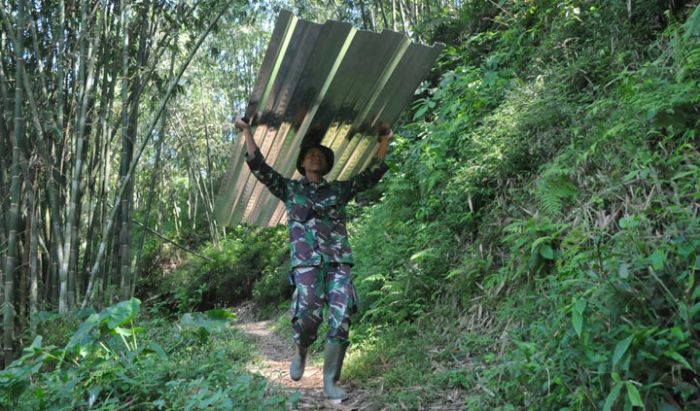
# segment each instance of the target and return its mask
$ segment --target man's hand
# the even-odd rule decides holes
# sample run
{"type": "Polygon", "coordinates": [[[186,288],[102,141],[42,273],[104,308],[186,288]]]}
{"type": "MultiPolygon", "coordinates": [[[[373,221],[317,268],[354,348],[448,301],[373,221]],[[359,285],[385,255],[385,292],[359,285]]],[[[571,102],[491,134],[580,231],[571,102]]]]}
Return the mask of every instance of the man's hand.
{"type": "Polygon", "coordinates": [[[380,143],[384,140],[389,141],[393,136],[394,135],[392,130],[390,129],[386,129],[384,130],[380,130],[378,138],[378,140],[380,143]]]}
{"type": "Polygon", "coordinates": [[[257,148],[257,146],[250,130],[250,124],[242,118],[238,117],[235,121],[235,127],[239,130],[243,132],[245,139],[247,153],[249,157],[253,156],[257,148]]]}
{"type": "Polygon", "coordinates": [[[377,157],[382,161],[385,159],[389,144],[390,139],[393,137],[393,132],[389,126],[382,126],[378,131],[378,139],[379,145],[377,151],[377,157]]]}
{"type": "Polygon", "coordinates": [[[235,126],[237,129],[242,131],[251,129],[250,128],[250,124],[247,121],[240,117],[238,117],[235,121],[235,126]]]}

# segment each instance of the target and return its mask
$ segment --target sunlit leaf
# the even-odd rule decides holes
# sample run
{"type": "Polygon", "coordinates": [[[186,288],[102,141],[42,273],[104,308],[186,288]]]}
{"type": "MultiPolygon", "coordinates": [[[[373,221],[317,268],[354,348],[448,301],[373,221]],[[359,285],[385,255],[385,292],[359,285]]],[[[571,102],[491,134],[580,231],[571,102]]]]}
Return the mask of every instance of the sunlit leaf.
{"type": "Polygon", "coordinates": [[[700,36],[700,7],[696,7],[694,11],[691,15],[687,20],[684,26],[686,30],[685,36],[686,40],[693,36],[700,36]]]}
{"type": "Polygon", "coordinates": [[[227,310],[223,309],[214,309],[206,311],[206,314],[209,319],[226,321],[237,318],[235,314],[227,310]]]}
{"type": "Polygon", "coordinates": [[[136,319],[140,310],[140,300],[133,298],[127,301],[123,301],[113,306],[107,308],[100,313],[100,315],[106,317],[107,321],[106,325],[110,329],[127,324],[136,319]]]}

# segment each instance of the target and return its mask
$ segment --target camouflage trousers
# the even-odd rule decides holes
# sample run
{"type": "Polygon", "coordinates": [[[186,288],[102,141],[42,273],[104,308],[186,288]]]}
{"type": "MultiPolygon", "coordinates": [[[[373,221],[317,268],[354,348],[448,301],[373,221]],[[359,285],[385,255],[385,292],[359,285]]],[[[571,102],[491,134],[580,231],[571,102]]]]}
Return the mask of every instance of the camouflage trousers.
{"type": "Polygon", "coordinates": [[[290,280],[293,280],[295,287],[291,305],[291,313],[294,342],[298,345],[309,346],[317,339],[317,331],[323,319],[323,306],[328,305],[328,320],[329,330],[326,341],[344,344],[348,344],[350,321],[350,315],[356,308],[357,296],[351,280],[350,266],[346,264],[325,263],[320,266],[296,267],[290,274],[290,280]]]}

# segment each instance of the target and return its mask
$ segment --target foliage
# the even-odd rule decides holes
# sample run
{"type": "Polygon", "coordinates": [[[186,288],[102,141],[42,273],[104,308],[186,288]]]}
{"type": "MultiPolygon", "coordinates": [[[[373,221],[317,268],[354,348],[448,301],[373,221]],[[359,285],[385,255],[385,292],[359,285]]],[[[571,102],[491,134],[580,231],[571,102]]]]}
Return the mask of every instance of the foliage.
{"type": "Polygon", "coordinates": [[[43,344],[42,336],[37,336],[33,343],[25,349],[21,357],[0,373],[0,400],[5,408],[38,410],[47,409],[214,409],[231,410],[284,409],[285,398],[277,395],[265,395],[266,383],[261,377],[248,375],[243,367],[250,356],[248,344],[228,326],[234,315],[223,309],[184,314],[175,326],[163,320],[139,321],[140,300],[130,299],[90,315],[71,336],[64,348],[43,344]]]}
{"type": "Polygon", "coordinates": [[[360,347],[348,365],[352,377],[383,387],[387,401],[416,409],[448,397],[470,409],[631,409],[635,407],[674,410],[694,408],[700,399],[700,388],[694,380],[700,358],[698,344],[700,221],[698,217],[700,106],[700,39],[697,34],[698,6],[694,2],[683,7],[662,2],[602,2],[500,2],[500,12],[469,2],[446,34],[456,42],[443,57],[441,80],[425,89],[414,106],[411,120],[399,131],[392,158],[393,174],[384,182],[385,196],[352,222],[356,283],[360,292],[362,322],[354,337],[360,347]],[[417,352],[414,371],[403,362],[417,352]],[[418,381],[429,369],[433,376],[418,381]]]}
{"type": "Polygon", "coordinates": [[[256,301],[263,303],[275,302],[288,295],[288,285],[285,273],[288,266],[288,250],[286,246],[287,236],[284,228],[259,228],[240,226],[233,230],[217,244],[206,243],[198,250],[204,258],[196,256],[189,256],[175,269],[159,281],[159,293],[169,300],[172,308],[179,312],[227,306],[239,303],[252,297],[256,301]]]}

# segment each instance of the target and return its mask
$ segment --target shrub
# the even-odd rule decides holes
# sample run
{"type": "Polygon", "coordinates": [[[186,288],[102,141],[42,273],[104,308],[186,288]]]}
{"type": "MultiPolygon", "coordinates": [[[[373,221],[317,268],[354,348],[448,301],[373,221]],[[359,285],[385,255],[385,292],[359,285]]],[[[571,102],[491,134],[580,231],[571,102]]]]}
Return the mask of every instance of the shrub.
{"type": "Polygon", "coordinates": [[[268,284],[277,285],[258,294],[261,300],[270,301],[283,298],[285,291],[281,284],[287,279],[283,274],[288,264],[288,250],[285,230],[281,227],[275,228],[258,228],[239,226],[231,231],[217,246],[210,243],[200,248],[199,252],[204,258],[196,256],[188,256],[185,262],[166,277],[161,285],[161,293],[169,296],[175,309],[182,312],[200,309],[234,305],[252,297],[256,282],[262,278],[268,284]]]}

